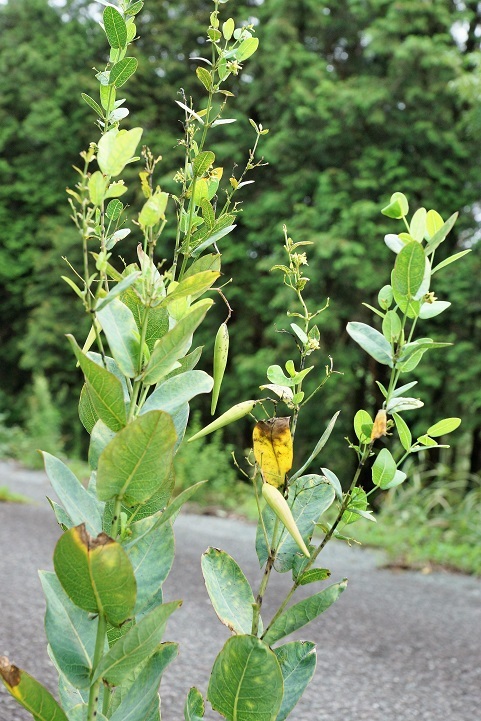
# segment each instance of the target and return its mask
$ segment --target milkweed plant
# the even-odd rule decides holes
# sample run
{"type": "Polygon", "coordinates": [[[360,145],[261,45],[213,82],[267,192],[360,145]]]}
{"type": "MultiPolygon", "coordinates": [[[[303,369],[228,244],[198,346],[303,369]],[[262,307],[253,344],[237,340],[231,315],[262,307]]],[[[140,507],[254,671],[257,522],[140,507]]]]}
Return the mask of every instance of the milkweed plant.
{"type": "MultiPolygon", "coordinates": [[[[288,717],[315,673],[316,653],[314,642],[284,639],[328,610],[346,588],[346,578],[330,583],[330,571],[318,564],[321,552],[332,538],[350,541],[349,526],[356,520],[374,521],[367,494],[360,485],[362,474],[370,474],[375,489],[390,489],[406,481],[405,457],[438,446],[438,440],[461,424],[459,418],[440,419],[414,440],[406,418],[422,404],[407,377],[429,351],[449,345],[427,337],[430,319],[448,309],[450,302],[437,299],[433,286],[436,274],[468,251],[462,251],[436,264],[435,253],[455,224],[456,213],[446,221],[433,209],[418,208],[411,217],[406,196],[396,191],[382,213],[393,220],[393,232],[384,239],[394,255],[393,269],[380,290],[373,326],[353,320],[346,328],[350,337],[387,370],[388,384],[377,383],[384,399],[374,419],[363,409],[354,415],[354,440],[348,444],[357,461],[354,477],[341,482],[334,471],[318,463],[339,414],[335,413],[311,453],[293,471],[293,453],[299,416],[334,373],[332,363],[313,364],[320,353],[319,317],[326,306],[311,309],[305,298],[308,243],[296,243],[284,232],[285,262],[272,268],[292,294],[285,329],[290,335],[292,351],[283,366],[270,365],[258,399],[242,400],[187,440],[190,400],[200,394],[212,394],[211,410],[214,415],[228,356],[230,310],[220,282],[223,245],[235,231],[239,199],[259,164],[258,143],[268,131],[251,120],[252,142],[243,169],[226,180],[221,162],[209,147],[210,130],[235,121],[224,114],[232,93],[224,87],[230,75],[238,75],[258,48],[253,26],[220,17],[227,0],[215,0],[207,33],[210,57],[201,58],[195,74],[206,95],[203,104],[195,107],[187,97],[177,102],[182,119],[184,161],[174,176],[178,193],[169,194],[155,182],[158,159],[142,143],[142,127],[120,128],[129,112],[121,94],[138,67],[129,50],[136,38],[136,18],[144,2],[123,0],[104,4],[102,23],[110,50],[105,69],[96,73],[98,96],[81,95],[95,115],[98,134],[82,154],[75,187],[68,190],[71,214],[83,248],[83,266],[64,278],[92,321],[87,339],[67,335],[72,353],[72,372],[82,375],[78,417],[90,436],[88,455],[91,477],[86,488],[60,459],[43,452],[46,472],[58,499],[49,501],[62,533],[54,549],[53,570],[39,572],[46,601],[45,626],[50,656],[59,674],[58,701],[32,676],[1,656],[0,673],[6,688],[37,721],[160,721],[159,686],[164,669],[176,659],[179,644],[163,640],[169,617],[181,607],[181,600],[163,602],[162,587],[174,561],[173,525],[180,508],[198,490],[199,483],[174,496],[173,460],[182,442],[192,442],[244,417],[252,419],[252,450],[242,471],[249,477],[259,514],[255,548],[262,571],[259,588],[254,592],[236,560],[220,549],[207,548],[200,563],[214,612],[232,634],[214,661],[205,698],[214,710],[228,721],[282,721],[288,717]],[[202,354],[193,337],[215,301],[226,305],[227,318],[214,339],[213,377],[196,367],[202,354]],[[137,167],[143,202],[133,219],[121,199],[128,189],[122,176],[131,163],[137,167]],[[275,598],[272,618],[262,612],[272,573],[291,574],[292,584],[284,599],[275,598]],[[169,260],[159,265],[156,253],[167,223],[176,227],[169,260]],[[134,237],[138,261],[122,265],[115,253],[134,237]],[[300,586],[312,588],[312,595],[294,601],[300,586]],[[315,378],[314,391],[304,392],[305,377],[315,378]]],[[[194,721],[204,719],[205,699],[194,685],[185,700],[184,719],[194,721]]]]}

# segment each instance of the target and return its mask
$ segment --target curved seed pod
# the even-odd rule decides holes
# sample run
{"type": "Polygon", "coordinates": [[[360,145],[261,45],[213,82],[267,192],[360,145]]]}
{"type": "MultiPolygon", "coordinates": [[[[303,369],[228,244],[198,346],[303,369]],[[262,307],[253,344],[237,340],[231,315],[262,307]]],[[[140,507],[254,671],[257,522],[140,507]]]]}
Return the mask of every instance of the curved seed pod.
{"type": "Polygon", "coordinates": [[[257,403],[255,400],[248,400],[235,405],[211,423],[187,440],[190,442],[209,434],[231,423],[236,421],[249,414],[257,403]]]}
{"type": "Polygon", "coordinates": [[[285,527],[295,541],[306,557],[310,558],[310,554],[293,517],[291,510],[286,500],[279,490],[273,486],[267,483],[263,483],[262,488],[262,494],[267,503],[285,527]]]}
{"type": "Polygon", "coordinates": [[[211,415],[215,413],[221,385],[223,378],[228,358],[229,342],[229,334],[227,325],[224,321],[219,328],[215,338],[214,353],[213,374],[214,382],[212,394],[211,409],[211,415]]]}
{"type": "Polygon", "coordinates": [[[278,488],[284,484],[286,473],[291,469],[293,461],[293,442],[290,427],[290,417],[275,418],[259,421],[255,426],[253,432],[253,444],[255,459],[262,473],[264,481],[278,488]]]}

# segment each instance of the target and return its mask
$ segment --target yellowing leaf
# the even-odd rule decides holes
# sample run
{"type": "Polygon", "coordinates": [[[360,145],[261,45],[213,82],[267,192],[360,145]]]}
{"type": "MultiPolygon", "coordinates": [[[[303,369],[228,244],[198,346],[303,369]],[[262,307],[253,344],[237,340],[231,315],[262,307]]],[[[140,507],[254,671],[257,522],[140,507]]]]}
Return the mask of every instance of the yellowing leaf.
{"type": "Polygon", "coordinates": [[[260,468],[263,477],[266,482],[278,488],[283,485],[286,473],[291,469],[293,460],[293,443],[290,428],[290,417],[283,418],[272,418],[265,421],[259,421],[253,429],[253,444],[255,459],[260,468]]]}

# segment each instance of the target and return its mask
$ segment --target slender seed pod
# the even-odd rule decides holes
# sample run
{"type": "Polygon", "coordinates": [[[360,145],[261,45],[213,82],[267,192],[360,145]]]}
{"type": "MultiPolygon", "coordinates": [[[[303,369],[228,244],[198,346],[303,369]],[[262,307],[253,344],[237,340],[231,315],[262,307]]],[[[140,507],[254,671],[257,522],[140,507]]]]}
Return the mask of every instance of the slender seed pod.
{"type": "Polygon", "coordinates": [[[272,485],[263,482],[262,487],[262,495],[267,503],[285,527],[306,557],[310,558],[310,553],[301,535],[294,519],[290,508],[286,500],[280,491],[272,485]]]}
{"type": "Polygon", "coordinates": [[[224,321],[220,326],[216,335],[214,347],[213,377],[214,381],[211,405],[211,415],[214,415],[218,400],[220,389],[227,363],[229,346],[229,334],[227,325],[224,321]]]}
{"type": "Polygon", "coordinates": [[[215,431],[231,423],[236,421],[249,414],[254,408],[258,401],[254,400],[248,400],[235,405],[212,422],[188,439],[188,442],[194,441],[215,431]]]}

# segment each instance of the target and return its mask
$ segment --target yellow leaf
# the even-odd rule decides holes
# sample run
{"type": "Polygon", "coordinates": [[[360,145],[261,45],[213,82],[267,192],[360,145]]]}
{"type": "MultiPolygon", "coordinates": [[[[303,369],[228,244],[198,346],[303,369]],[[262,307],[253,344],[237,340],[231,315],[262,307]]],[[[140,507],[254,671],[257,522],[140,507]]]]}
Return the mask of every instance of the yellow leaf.
{"type": "Polygon", "coordinates": [[[291,469],[293,460],[293,443],[290,428],[290,417],[272,418],[265,421],[259,421],[253,429],[253,444],[255,459],[260,469],[265,482],[278,488],[284,484],[286,473],[291,469]]]}

